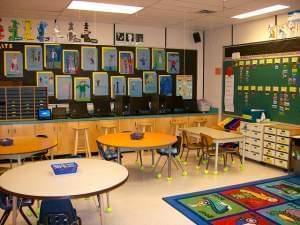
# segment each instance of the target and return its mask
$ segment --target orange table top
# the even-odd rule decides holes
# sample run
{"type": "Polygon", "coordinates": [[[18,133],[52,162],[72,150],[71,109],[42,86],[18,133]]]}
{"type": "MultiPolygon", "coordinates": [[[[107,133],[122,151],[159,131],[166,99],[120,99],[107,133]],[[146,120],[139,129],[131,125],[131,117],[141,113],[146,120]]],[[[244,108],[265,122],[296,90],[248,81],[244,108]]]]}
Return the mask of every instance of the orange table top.
{"type": "Polygon", "coordinates": [[[37,152],[55,147],[57,145],[57,141],[54,139],[49,138],[33,137],[16,137],[11,139],[13,139],[13,145],[9,146],[0,146],[0,155],[16,155],[32,153],[37,152]]]}
{"type": "Polygon", "coordinates": [[[177,140],[176,136],[163,133],[147,132],[144,133],[144,135],[143,139],[139,140],[132,140],[130,136],[131,132],[128,132],[124,133],[119,133],[104,135],[97,138],[97,141],[104,145],[114,147],[122,148],[141,149],[149,149],[154,148],[165,147],[174,144],[177,140]]]}

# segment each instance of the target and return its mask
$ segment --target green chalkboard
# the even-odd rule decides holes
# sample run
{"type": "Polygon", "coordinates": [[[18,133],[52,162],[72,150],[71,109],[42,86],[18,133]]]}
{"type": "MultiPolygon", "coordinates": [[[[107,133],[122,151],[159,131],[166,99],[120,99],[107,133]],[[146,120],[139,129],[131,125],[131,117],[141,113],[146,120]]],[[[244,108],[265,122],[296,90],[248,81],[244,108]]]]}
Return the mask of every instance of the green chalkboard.
{"type": "Polygon", "coordinates": [[[233,71],[234,79],[234,112],[225,112],[224,101],[223,102],[223,112],[227,114],[237,115],[241,115],[251,109],[263,109],[267,110],[267,115],[271,120],[290,123],[300,124],[300,57],[299,53],[286,54],[261,57],[257,56],[236,61],[228,60],[224,60],[223,71],[223,100],[225,93],[225,82],[226,72],[233,71]]]}

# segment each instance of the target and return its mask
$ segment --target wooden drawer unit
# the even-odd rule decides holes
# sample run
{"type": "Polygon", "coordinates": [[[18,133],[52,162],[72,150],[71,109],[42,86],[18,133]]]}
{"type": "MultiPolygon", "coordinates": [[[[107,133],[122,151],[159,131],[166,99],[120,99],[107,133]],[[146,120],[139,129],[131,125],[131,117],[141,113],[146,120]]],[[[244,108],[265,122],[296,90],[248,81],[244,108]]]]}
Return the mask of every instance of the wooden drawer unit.
{"type": "Polygon", "coordinates": [[[251,123],[253,124],[250,123],[247,125],[247,129],[253,131],[258,132],[262,132],[263,130],[262,131],[263,126],[259,124],[251,123]]]}
{"type": "Polygon", "coordinates": [[[289,145],[290,143],[290,138],[286,137],[277,136],[277,143],[285,145],[289,145]]]}
{"type": "Polygon", "coordinates": [[[275,159],[272,157],[271,157],[264,155],[263,158],[263,162],[264,162],[268,164],[274,165],[275,163],[275,159]]]}
{"type": "Polygon", "coordinates": [[[277,135],[285,137],[290,137],[290,131],[288,130],[281,129],[277,129],[277,135]]]}
{"type": "Polygon", "coordinates": [[[264,155],[270,156],[271,157],[275,157],[276,153],[274,150],[266,149],[264,149],[264,155]]]}
{"type": "Polygon", "coordinates": [[[261,151],[261,147],[253,145],[250,147],[252,147],[251,150],[252,152],[259,153],[260,155],[261,151]]]}
{"type": "Polygon", "coordinates": [[[262,135],[261,132],[251,131],[246,135],[253,138],[260,139],[261,140],[262,139],[262,135]]]}
{"type": "Polygon", "coordinates": [[[274,162],[276,166],[286,169],[288,169],[288,162],[284,160],[276,159],[275,158],[274,162]]]}
{"type": "Polygon", "coordinates": [[[264,133],[270,134],[274,134],[275,136],[276,132],[276,128],[270,127],[268,126],[264,128],[264,133]]]}
{"type": "Polygon", "coordinates": [[[264,148],[272,149],[275,150],[276,148],[276,144],[272,142],[266,141],[264,141],[264,148]]]}
{"type": "Polygon", "coordinates": [[[276,150],[279,151],[289,153],[289,151],[290,147],[286,145],[278,144],[276,144],[276,150]]]}
{"type": "Polygon", "coordinates": [[[268,134],[264,134],[264,140],[266,140],[272,142],[276,142],[276,135],[268,134]]]}
{"type": "Polygon", "coordinates": [[[289,154],[287,153],[280,152],[276,152],[276,153],[275,157],[279,159],[288,161],[289,157],[289,154]]]}
{"type": "Polygon", "coordinates": [[[248,158],[252,159],[256,161],[261,161],[262,159],[261,160],[262,157],[260,153],[250,151],[248,154],[248,158]]]}

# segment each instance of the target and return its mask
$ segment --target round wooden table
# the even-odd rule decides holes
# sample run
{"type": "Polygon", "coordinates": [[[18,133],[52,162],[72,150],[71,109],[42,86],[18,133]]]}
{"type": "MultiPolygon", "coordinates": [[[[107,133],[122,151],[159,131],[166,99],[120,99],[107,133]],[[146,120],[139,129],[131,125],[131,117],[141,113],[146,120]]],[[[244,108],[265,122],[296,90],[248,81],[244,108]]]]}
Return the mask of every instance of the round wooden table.
{"type": "MultiPolygon", "coordinates": [[[[17,197],[25,197],[37,199],[60,198],[66,198],[90,196],[101,194],[116,188],[125,183],[128,177],[128,170],[124,167],[116,163],[106,161],[97,159],[61,159],[59,160],[50,160],[30,163],[17,167],[6,172],[0,177],[0,188],[5,192],[12,194],[14,197],[14,204],[13,225],[16,225],[16,207],[17,197]],[[66,162],[76,162],[78,165],[77,173],[60,175],[56,175],[55,176],[50,164],[60,163],[64,163],[66,162]]],[[[102,225],[103,223],[103,201],[101,195],[100,200],[100,219],[102,225]]]]}
{"type": "Polygon", "coordinates": [[[110,147],[114,147],[118,149],[118,161],[120,164],[120,149],[123,148],[134,150],[136,151],[141,150],[153,149],[157,149],[169,146],[173,144],[177,141],[177,137],[176,136],[163,133],[150,132],[146,132],[144,133],[144,137],[140,140],[135,140],[131,139],[130,134],[131,136],[131,132],[126,132],[122,133],[119,133],[104,135],[97,138],[97,141],[102,144],[110,147]]]}
{"type": "Polygon", "coordinates": [[[18,137],[12,138],[13,140],[13,145],[9,146],[0,146],[0,159],[6,159],[17,160],[19,165],[21,164],[21,160],[25,158],[29,157],[33,155],[50,149],[57,146],[57,142],[56,140],[51,138],[37,137],[27,136],[29,137],[23,136],[25,137],[18,137]]]}

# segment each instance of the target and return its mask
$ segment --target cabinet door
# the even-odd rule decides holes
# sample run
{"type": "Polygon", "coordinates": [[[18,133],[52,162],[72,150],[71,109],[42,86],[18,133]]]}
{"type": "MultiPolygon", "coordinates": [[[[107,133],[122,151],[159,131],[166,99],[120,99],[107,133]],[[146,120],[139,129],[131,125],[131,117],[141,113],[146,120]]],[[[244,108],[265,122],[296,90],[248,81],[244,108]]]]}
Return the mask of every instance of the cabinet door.
{"type": "Polygon", "coordinates": [[[35,124],[34,127],[34,132],[35,136],[38,135],[45,135],[52,138],[57,138],[57,123],[43,123],[39,124],[35,124]]]}
{"type": "Polygon", "coordinates": [[[172,130],[171,123],[172,118],[170,117],[163,117],[161,118],[156,118],[155,121],[155,126],[154,131],[156,132],[160,132],[165,133],[172,134],[172,130]]]}
{"type": "Polygon", "coordinates": [[[75,133],[73,127],[74,127],[78,126],[78,122],[65,122],[57,124],[58,147],[57,152],[58,155],[67,154],[73,154],[74,150],[75,142],[75,133]]]}
{"type": "Polygon", "coordinates": [[[120,119],[119,122],[119,126],[120,132],[129,131],[134,131],[136,130],[135,123],[136,119],[129,119],[125,118],[127,119],[120,119]]]}
{"type": "Polygon", "coordinates": [[[11,128],[12,136],[15,137],[30,136],[34,136],[34,125],[32,124],[25,124],[27,125],[21,124],[23,125],[12,125],[12,130],[11,128]]]}
{"type": "Polygon", "coordinates": [[[11,125],[1,125],[0,128],[0,138],[12,137],[13,134],[12,127],[11,125]]]}
{"type": "MultiPolygon", "coordinates": [[[[89,145],[91,152],[97,152],[98,150],[98,148],[96,144],[96,140],[99,135],[98,134],[97,126],[96,125],[95,121],[90,121],[92,122],[79,122],[79,126],[87,127],[88,129],[88,133],[89,145]]],[[[84,143],[85,139],[84,135],[82,134],[79,139],[80,142],[83,143],[84,143]]],[[[75,135],[74,133],[74,137],[75,139],[75,135]]]]}

